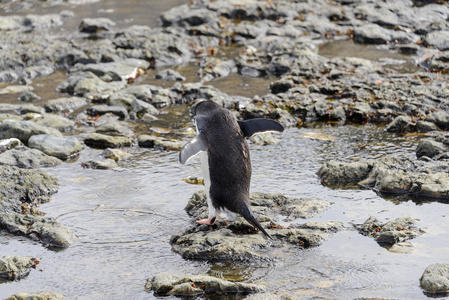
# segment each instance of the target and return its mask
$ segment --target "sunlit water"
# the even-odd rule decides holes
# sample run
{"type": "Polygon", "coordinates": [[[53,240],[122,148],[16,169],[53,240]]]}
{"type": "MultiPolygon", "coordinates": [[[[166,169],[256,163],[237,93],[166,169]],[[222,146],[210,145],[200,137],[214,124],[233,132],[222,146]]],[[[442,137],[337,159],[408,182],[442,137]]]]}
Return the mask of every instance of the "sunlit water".
{"type": "MultiPolygon", "coordinates": [[[[178,153],[136,147],[124,148],[132,156],[120,162],[121,168],[113,170],[82,169],[80,162],[101,158],[101,151],[85,147],[77,161],[44,170],[59,179],[59,190],[50,203],[41,205],[40,209],[74,231],[79,239],[66,250],[55,252],[25,238],[0,235],[0,255],[29,255],[39,258],[40,264],[27,277],[19,281],[0,284],[0,299],[19,292],[37,292],[42,290],[62,293],[69,299],[150,299],[155,297],[144,290],[146,279],[165,271],[211,275],[231,280],[239,280],[268,284],[267,292],[286,292],[309,299],[318,298],[352,299],[362,297],[401,299],[419,299],[426,298],[419,286],[419,279],[425,268],[432,263],[446,262],[449,249],[448,206],[444,203],[413,200],[398,201],[381,197],[371,190],[355,189],[333,189],[322,186],[316,173],[322,163],[329,160],[350,161],[402,154],[413,158],[419,136],[386,133],[383,127],[372,125],[344,125],[319,123],[300,128],[291,128],[276,136],[282,139],[278,145],[260,146],[250,144],[253,173],[251,190],[260,192],[283,193],[289,196],[318,198],[332,203],[332,208],[306,221],[341,221],[346,228],[318,247],[303,249],[290,245],[280,251],[272,262],[232,263],[210,263],[185,260],[171,250],[169,242],[171,236],[191,225],[191,221],[183,209],[191,195],[203,187],[186,184],[181,179],[190,176],[202,176],[198,159],[185,166],[178,164],[178,153]],[[413,240],[413,252],[409,254],[392,253],[381,247],[373,239],[361,235],[352,229],[352,223],[363,223],[371,214],[384,221],[407,216],[418,219],[418,227],[427,229],[425,234],[413,240]],[[329,137],[324,140],[309,137],[329,137]]],[[[248,79],[235,74],[211,83],[227,93],[249,96],[266,93],[270,79],[248,79]]],[[[150,125],[170,128],[174,136],[181,137],[181,129],[189,122],[188,109],[184,106],[174,106],[157,122],[150,125]]],[[[55,95],[54,84],[44,80],[35,80],[38,95],[48,94],[47,99],[55,95]]],[[[131,13],[136,20],[143,19],[142,12],[130,12],[117,1],[106,1],[107,8],[127,15],[131,13]]],[[[194,77],[193,66],[186,66],[179,71],[184,75],[194,77]]],[[[148,74],[141,82],[153,82],[152,75],[148,74]]],[[[55,73],[52,78],[58,81],[65,74],[55,73]]],[[[150,126],[140,125],[137,130],[141,132],[150,126]]],[[[87,12],[87,7],[79,7],[87,12]]]]}

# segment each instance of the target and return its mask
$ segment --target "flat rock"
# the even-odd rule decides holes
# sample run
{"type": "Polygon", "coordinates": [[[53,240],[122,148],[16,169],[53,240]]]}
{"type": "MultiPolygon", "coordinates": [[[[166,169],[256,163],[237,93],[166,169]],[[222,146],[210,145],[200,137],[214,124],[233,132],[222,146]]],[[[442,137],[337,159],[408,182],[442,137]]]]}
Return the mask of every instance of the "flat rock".
{"type": "Polygon", "coordinates": [[[97,160],[92,160],[85,162],[84,162],[81,164],[83,168],[98,169],[103,169],[103,170],[116,168],[119,167],[115,160],[113,159],[111,159],[107,158],[109,159],[97,160]]]}
{"type": "Polygon", "coordinates": [[[5,256],[0,259],[0,278],[8,280],[17,280],[27,276],[30,273],[31,269],[35,267],[39,262],[36,258],[29,256],[23,257],[25,256],[5,256]]]}
{"type": "Polygon", "coordinates": [[[31,149],[24,146],[20,146],[2,153],[0,153],[0,165],[9,165],[28,169],[44,167],[49,167],[58,165],[62,163],[62,161],[56,157],[50,156],[37,149],[31,149]]]}
{"type": "Polygon", "coordinates": [[[71,72],[90,72],[94,74],[99,78],[106,81],[117,81],[133,79],[137,78],[144,71],[141,71],[150,67],[149,63],[143,60],[131,59],[126,59],[112,62],[99,63],[91,64],[78,64],[74,66],[71,70],[71,72]]]}
{"type": "Polygon", "coordinates": [[[34,215],[26,215],[14,213],[0,213],[0,228],[4,229],[13,234],[20,235],[39,241],[47,247],[52,248],[66,248],[74,242],[76,238],[73,232],[68,228],[62,225],[52,218],[34,215]]]}
{"type": "Polygon", "coordinates": [[[56,157],[63,160],[66,160],[75,155],[83,149],[81,144],[76,137],[71,136],[61,137],[56,137],[49,135],[43,134],[41,135],[35,135],[30,138],[28,142],[29,147],[37,149],[43,152],[48,155],[56,157]]]}
{"type": "Polygon", "coordinates": [[[78,97],[64,97],[66,98],[61,98],[49,100],[44,106],[47,112],[71,112],[84,106],[88,104],[88,100],[84,98],[78,97]]]}
{"type": "Polygon", "coordinates": [[[56,137],[62,138],[62,134],[56,129],[49,127],[40,125],[30,121],[24,121],[4,120],[0,125],[0,139],[16,138],[23,142],[23,143],[27,144],[30,137],[34,135],[45,134],[52,135],[56,137]]]}
{"type": "Polygon", "coordinates": [[[89,115],[94,117],[99,116],[110,113],[117,115],[119,118],[124,119],[128,117],[128,113],[126,109],[122,107],[105,105],[96,105],[87,109],[86,112],[89,115]]]}
{"type": "Polygon", "coordinates": [[[131,138],[123,136],[113,136],[102,134],[97,133],[93,133],[88,136],[84,141],[87,146],[94,148],[98,148],[103,149],[109,148],[130,147],[132,142],[131,138]]]}
{"type": "Polygon", "coordinates": [[[373,237],[380,245],[389,244],[401,243],[407,240],[415,238],[423,234],[424,231],[416,227],[416,221],[410,217],[398,218],[392,221],[383,224],[378,221],[375,217],[371,216],[362,224],[358,224],[354,225],[357,230],[363,235],[373,237]]]}
{"type": "Polygon", "coordinates": [[[106,157],[104,158],[108,158],[112,159],[117,162],[119,160],[124,159],[132,155],[119,149],[111,149],[107,148],[102,152],[102,156],[106,157]]]}
{"type": "Polygon", "coordinates": [[[141,135],[138,139],[138,143],[140,147],[147,148],[161,148],[165,150],[180,150],[184,144],[183,142],[177,140],[171,139],[150,135],[141,135]]]}
{"type": "Polygon", "coordinates": [[[122,124],[122,123],[115,120],[109,120],[97,127],[96,130],[97,133],[108,133],[122,135],[128,136],[132,135],[132,131],[128,128],[123,125],[122,124]]]}
{"type": "Polygon", "coordinates": [[[38,117],[33,120],[35,123],[40,125],[54,128],[60,131],[61,132],[65,133],[73,131],[75,127],[75,122],[65,117],[59,115],[53,114],[42,114],[42,115],[38,117]]]}
{"type": "MultiPolygon", "coordinates": [[[[262,225],[273,238],[271,242],[261,233],[255,232],[252,226],[239,216],[232,221],[227,223],[218,217],[215,226],[198,225],[194,222],[192,227],[173,235],[170,242],[174,251],[180,254],[183,258],[200,260],[221,261],[269,260],[274,258],[273,252],[279,245],[287,243],[301,248],[320,245],[334,233],[344,228],[341,223],[332,221],[326,222],[307,222],[303,224],[294,223],[289,227],[278,226],[274,220],[281,215],[284,221],[293,221],[298,219],[311,217],[328,208],[330,204],[316,199],[287,197],[281,194],[251,193],[252,209],[262,225]]],[[[207,211],[206,198],[203,190],[194,194],[185,208],[188,214],[192,216],[194,220],[207,217],[207,211]]]]}
{"type": "Polygon", "coordinates": [[[420,285],[422,289],[428,293],[434,294],[438,294],[445,293],[449,292],[449,264],[437,263],[428,266],[425,270],[423,274],[420,279],[420,285]]]}
{"type": "Polygon", "coordinates": [[[36,293],[17,293],[5,299],[8,300],[62,300],[64,297],[64,295],[59,293],[55,293],[43,291],[36,293]]]}
{"type": "Polygon", "coordinates": [[[265,289],[265,286],[258,284],[254,284],[239,282],[233,282],[211,276],[186,274],[179,274],[166,272],[157,275],[152,278],[147,280],[146,289],[151,290],[157,295],[189,296],[201,295],[205,294],[209,295],[238,294],[238,293],[247,294],[261,291],[265,289]]]}

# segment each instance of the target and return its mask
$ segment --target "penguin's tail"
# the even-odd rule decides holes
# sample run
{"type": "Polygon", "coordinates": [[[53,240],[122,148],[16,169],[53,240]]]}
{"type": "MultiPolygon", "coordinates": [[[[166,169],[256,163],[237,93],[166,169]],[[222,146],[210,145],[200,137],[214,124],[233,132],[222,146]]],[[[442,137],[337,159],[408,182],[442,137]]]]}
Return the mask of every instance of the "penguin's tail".
{"type": "Polygon", "coordinates": [[[274,239],[268,234],[255,217],[249,207],[245,205],[241,212],[240,213],[247,221],[262,232],[269,238],[272,240],[274,239]]]}

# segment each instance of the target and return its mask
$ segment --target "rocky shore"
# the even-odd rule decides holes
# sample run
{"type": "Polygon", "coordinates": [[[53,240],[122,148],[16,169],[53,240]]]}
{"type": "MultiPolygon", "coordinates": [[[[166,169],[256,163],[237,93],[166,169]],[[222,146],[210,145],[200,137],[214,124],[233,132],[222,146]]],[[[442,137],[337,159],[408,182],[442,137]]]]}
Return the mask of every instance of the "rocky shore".
{"type": "MultiPolygon", "coordinates": [[[[40,204],[49,202],[58,189],[58,179],[48,174],[44,168],[73,164],[85,169],[120,170],[133,148],[150,148],[159,153],[179,151],[185,142],[194,134],[187,111],[173,119],[167,118],[179,106],[188,106],[201,99],[212,100],[233,111],[239,119],[264,118],[276,119],[287,128],[297,128],[315,122],[323,122],[337,126],[352,124],[377,124],[393,135],[409,134],[419,136],[414,157],[389,155],[376,159],[359,159],[324,162],[317,174],[323,185],[338,188],[358,187],[372,189],[380,194],[399,194],[414,198],[426,197],[446,204],[449,197],[449,141],[446,131],[449,127],[449,22],[449,8],[445,1],[416,1],[404,0],[391,2],[365,1],[283,1],[239,0],[191,1],[164,12],[160,17],[160,27],[118,23],[108,18],[83,18],[76,29],[62,34],[56,30],[76,18],[69,5],[89,5],[92,1],[44,1],[47,7],[61,7],[60,12],[42,15],[21,13],[45,4],[30,0],[19,4],[12,0],[0,5],[0,80],[0,234],[24,236],[52,250],[65,249],[77,241],[77,231],[40,211],[40,204]],[[376,45],[383,51],[408,55],[415,63],[414,69],[410,70],[359,57],[345,56],[326,57],[320,54],[320,45],[347,39],[348,45],[376,45]],[[249,97],[239,95],[238,86],[233,96],[222,91],[212,83],[237,75],[246,78],[269,78],[268,94],[249,97]],[[57,98],[40,95],[39,85],[47,81],[53,84],[57,98]],[[103,150],[101,156],[79,159],[87,150],[103,150]],[[181,71],[188,64],[197,70],[195,78],[181,71]],[[169,122],[167,131],[154,125],[169,122]],[[141,81],[154,73],[151,84],[141,81]]],[[[217,262],[248,262],[282,260],[284,249],[297,251],[321,245],[337,233],[352,227],[337,220],[305,221],[333,207],[331,202],[315,198],[253,192],[251,198],[253,209],[261,224],[275,240],[269,241],[239,216],[231,222],[221,219],[212,227],[196,225],[195,220],[207,214],[204,192],[195,192],[185,209],[191,220],[185,229],[170,236],[172,250],[186,260],[217,262]]],[[[257,283],[231,282],[204,275],[162,273],[149,279],[146,288],[158,295],[192,296],[225,293],[252,293],[264,291],[266,287],[257,283]]],[[[405,217],[383,223],[367,215],[367,222],[353,225],[361,234],[372,237],[380,244],[387,244],[392,252],[408,253],[409,240],[426,232],[416,226],[413,218],[405,217]]],[[[2,279],[18,280],[26,276],[40,258],[6,256],[0,260],[2,279]]],[[[428,274],[445,272],[443,267],[427,269],[421,279],[421,288],[429,294],[449,291],[446,278],[428,274]]],[[[61,299],[64,295],[43,293],[30,296],[15,294],[8,299],[61,299]]],[[[251,139],[255,145],[273,145],[282,141],[282,137],[267,135],[251,139]]]]}

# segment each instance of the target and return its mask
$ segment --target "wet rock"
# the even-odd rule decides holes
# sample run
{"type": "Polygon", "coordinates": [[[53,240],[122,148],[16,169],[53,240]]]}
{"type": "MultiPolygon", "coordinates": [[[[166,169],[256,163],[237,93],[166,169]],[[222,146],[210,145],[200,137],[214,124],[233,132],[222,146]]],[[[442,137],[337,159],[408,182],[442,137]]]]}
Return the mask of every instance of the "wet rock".
{"type": "MultiPolygon", "coordinates": [[[[293,224],[288,228],[276,225],[274,218],[282,215],[285,221],[292,221],[298,218],[309,218],[326,209],[331,205],[327,202],[315,199],[287,197],[281,194],[251,193],[252,209],[262,225],[270,235],[274,238],[273,242],[267,243],[267,238],[261,233],[255,234],[252,226],[239,216],[230,223],[225,223],[221,218],[217,219],[216,226],[212,227],[195,224],[190,228],[171,237],[172,249],[187,259],[209,260],[213,261],[222,260],[268,260],[273,258],[270,254],[279,243],[283,244],[287,243],[301,247],[307,247],[320,245],[334,233],[342,229],[342,224],[338,222],[310,222],[303,224],[293,224]]],[[[185,208],[188,214],[197,220],[208,216],[205,192],[201,191],[194,194],[185,208]]]]}
{"type": "Polygon", "coordinates": [[[8,300],[62,300],[64,297],[64,295],[59,293],[54,293],[43,291],[42,291],[38,293],[17,293],[5,299],[8,300]]]}
{"type": "Polygon", "coordinates": [[[107,18],[86,18],[84,19],[83,19],[79,26],[79,30],[80,32],[89,33],[95,33],[101,31],[110,31],[113,26],[117,25],[113,21],[107,18]]]}
{"type": "Polygon", "coordinates": [[[446,113],[448,112],[441,110],[437,110],[439,111],[436,111],[427,116],[426,120],[430,122],[432,122],[436,124],[439,128],[444,129],[448,129],[449,127],[449,113],[446,113]]]}
{"type": "Polygon", "coordinates": [[[18,280],[25,277],[30,273],[31,269],[35,267],[39,262],[36,258],[29,256],[23,257],[25,256],[5,256],[0,259],[0,278],[8,280],[18,280]]]}
{"type": "Polygon", "coordinates": [[[117,161],[128,157],[132,155],[131,154],[124,152],[118,149],[111,149],[107,148],[102,152],[102,156],[103,156],[106,158],[112,159],[117,162],[117,161]]]}
{"type": "Polygon", "coordinates": [[[408,132],[412,130],[415,126],[416,125],[412,122],[410,117],[404,116],[397,116],[391,123],[387,125],[386,130],[386,131],[391,132],[408,132]]]}
{"type": "Polygon", "coordinates": [[[123,136],[111,136],[102,134],[94,133],[88,136],[84,141],[87,146],[94,148],[98,148],[103,149],[110,148],[129,147],[131,144],[131,138],[123,136]]]}
{"type": "Polygon", "coordinates": [[[237,71],[235,63],[233,59],[226,60],[222,60],[214,58],[209,58],[201,63],[201,68],[199,72],[200,76],[203,81],[210,81],[217,78],[225,77],[237,71]]]}
{"type": "Polygon", "coordinates": [[[107,121],[103,124],[96,128],[96,132],[98,133],[115,134],[121,135],[128,136],[132,135],[132,131],[126,127],[121,124],[121,123],[114,120],[109,120],[111,121],[107,121]]]}
{"type": "Polygon", "coordinates": [[[358,43],[371,44],[384,44],[396,41],[400,43],[407,43],[416,42],[418,38],[417,36],[403,32],[398,31],[394,31],[386,29],[376,24],[367,24],[356,28],[354,28],[354,41],[358,43]]]}
{"type": "Polygon", "coordinates": [[[247,297],[245,297],[245,299],[250,300],[298,300],[303,299],[300,297],[291,295],[286,292],[284,293],[280,293],[275,292],[271,293],[259,293],[250,295],[247,297]]]}
{"type": "Polygon", "coordinates": [[[25,92],[34,90],[35,89],[31,86],[25,85],[8,85],[8,86],[1,89],[0,90],[0,95],[3,94],[16,94],[23,93],[25,92]]]}
{"type": "Polygon", "coordinates": [[[58,165],[62,163],[61,159],[47,155],[41,151],[36,149],[30,149],[24,146],[20,146],[8,151],[0,153],[0,165],[9,165],[28,169],[44,167],[49,167],[58,165]]]}
{"type": "Polygon", "coordinates": [[[42,114],[42,115],[38,117],[33,120],[36,124],[40,125],[54,128],[60,131],[61,132],[65,133],[73,131],[75,126],[75,122],[69,119],[59,115],[53,114],[42,114]]]}
{"type": "Polygon", "coordinates": [[[41,97],[30,91],[28,91],[23,93],[19,96],[18,100],[25,102],[33,102],[37,101],[41,99],[41,97]]]}
{"type": "Polygon", "coordinates": [[[128,117],[128,113],[127,110],[121,107],[116,106],[100,105],[96,105],[87,109],[86,112],[89,115],[94,117],[103,115],[109,113],[116,114],[119,118],[124,119],[128,117]]]}
{"type": "Polygon", "coordinates": [[[442,51],[449,50],[449,31],[447,30],[442,30],[440,31],[433,31],[427,34],[425,37],[424,41],[423,41],[426,46],[430,46],[438,49],[442,51]]]}
{"type": "Polygon", "coordinates": [[[140,147],[147,148],[161,148],[165,150],[180,150],[184,144],[183,142],[177,140],[171,139],[150,135],[141,135],[138,139],[138,144],[140,147]]]}
{"type": "Polygon", "coordinates": [[[259,145],[273,145],[277,144],[280,140],[279,138],[274,137],[272,133],[270,132],[266,132],[268,133],[264,133],[253,135],[250,139],[254,144],[259,145]]]}
{"type": "Polygon", "coordinates": [[[53,128],[40,125],[30,121],[22,121],[4,120],[0,125],[0,139],[17,138],[27,145],[29,138],[35,135],[44,134],[52,135],[56,137],[62,138],[62,134],[58,130],[53,128]]]}
{"type": "Polygon", "coordinates": [[[425,292],[433,294],[438,294],[445,293],[449,292],[449,264],[437,263],[428,266],[425,270],[423,274],[420,279],[420,286],[425,292]]]}
{"type": "Polygon", "coordinates": [[[418,236],[422,235],[423,231],[415,226],[416,221],[409,217],[402,218],[398,218],[394,220],[383,224],[378,221],[374,216],[370,216],[363,224],[358,224],[354,225],[357,230],[363,235],[372,237],[380,244],[393,244],[401,242],[418,237],[418,236]]]}
{"type": "Polygon", "coordinates": [[[157,295],[189,296],[202,295],[204,294],[211,295],[236,294],[241,293],[245,294],[257,292],[264,290],[265,286],[258,284],[253,284],[238,282],[232,282],[222,279],[210,276],[202,275],[182,274],[170,273],[166,272],[157,275],[151,279],[147,279],[146,289],[151,290],[157,295]]]}
{"type": "Polygon", "coordinates": [[[102,160],[92,160],[85,162],[84,162],[81,164],[83,168],[98,169],[111,169],[119,167],[115,160],[113,159],[104,159],[102,160]]]}
{"type": "Polygon", "coordinates": [[[423,132],[438,131],[440,130],[438,126],[432,122],[422,121],[421,120],[416,122],[416,130],[419,132],[423,132]]]}
{"type": "Polygon", "coordinates": [[[37,149],[43,152],[48,155],[56,157],[63,160],[66,160],[73,156],[78,154],[83,148],[81,144],[76,137],[71,136],[63,137],[56,137],[49,135],[44,134],[40,135],[35,135],[30,138],[28,142],[29,147],[37,149]]]}
{"type": "Polygon", "coordinates": [[[323,184],[328,185],[335,183],[340,183],[344,182],[348,184],[361,181],[367,177],[373,166],[373,164],[368,162],[364,162],[342,163],[334,161],[329,161],[322,166],[317,173],[320,178],[323,184]]]}
{"type": "Polygon", "coordinates": [[[448,148],[446,145],[440,142],[430,139],[421,139],[419,142],[416,152],[416,156],[419,158],[423,156],[426,156],[432,158],[442,153],[447,152],[448,148]]]}
{"type": "Polygon", "coordinates": [[[393,246],[388,249],[389,252],[398,253],[402,253],[409,254],[413,252],[413,244],[409,242],[399,242],[394,244],[393,245],[393,246]]]}
{"type": "MultiPolygon", "coordinates": [[[[142,118],[143,115],[147,114],[154,115],[158,115],[159,113],[158,109],[157,109],[151,104],[138,99],[135,99],[131,104],[130,110],[135,113],[137,117],[142,118]]],[[[165,101],[163,105],[159,103],[154,103],[159,106],[165,106],[165,101]]]]}
{"type": "Polygon", "coordinates": [[[88,100],[84,98],[76,97],[71,97],[67,98],[61,98],[49,100],[45,105],[45,108],[47,112],[71,112],[80,108],[88,104],[88,100]]]}
{"type": "Polygon", "coordinates": [[[156,79],[164,80],[169,81],[184,81],[187,79],[179,73],[171,69],[166,69],[157,73],[155,76],[156,79]]]}

